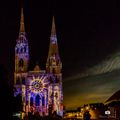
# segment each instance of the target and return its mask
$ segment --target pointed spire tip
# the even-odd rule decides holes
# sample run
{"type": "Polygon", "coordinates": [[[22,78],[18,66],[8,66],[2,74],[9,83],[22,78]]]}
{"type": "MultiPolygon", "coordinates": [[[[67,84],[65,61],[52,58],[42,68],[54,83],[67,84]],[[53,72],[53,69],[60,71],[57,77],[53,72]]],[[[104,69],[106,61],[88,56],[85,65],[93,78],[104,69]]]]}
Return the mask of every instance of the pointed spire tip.
{"type": "Polygon", "coordinates": [[[53,15],[52,22],[52,26],[51,31],[51,35],[56,35],[56,31],[55,24],[55,17],[53,15]]]}
{"type": "Polygon", "coordinates": [[[21,7],[21,12],[20,25],[20,32],[25,32],[24,19],[23,7],[21,7]]]}

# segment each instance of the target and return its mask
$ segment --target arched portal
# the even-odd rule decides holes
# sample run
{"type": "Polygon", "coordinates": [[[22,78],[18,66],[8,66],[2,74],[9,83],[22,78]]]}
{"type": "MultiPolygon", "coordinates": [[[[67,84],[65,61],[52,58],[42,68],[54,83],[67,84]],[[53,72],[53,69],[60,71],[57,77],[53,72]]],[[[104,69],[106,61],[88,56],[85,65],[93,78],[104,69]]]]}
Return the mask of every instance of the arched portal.
{"type": "Polygon", "coordinates": [[[24,62],[23,59],[20,59],[19,63],[19,67],[23,67],[24,66],[24,62]]]}
{"type": "Polygon", "coordinates": [[[30,100],[30,106],[33,106],[33,97],[31,97],[30,100]]]}
{"type": "Polygon", "coordinates": [[[40,106],[40,97],[37,93],[35,100],[35,102],[36,106],[40,106]]]}
{"type": "Polygon", "coordinates": [[[46,105],[44,104],[45,100],[44,96],[43,95],[42,100],[42,106],[46,105]]]}

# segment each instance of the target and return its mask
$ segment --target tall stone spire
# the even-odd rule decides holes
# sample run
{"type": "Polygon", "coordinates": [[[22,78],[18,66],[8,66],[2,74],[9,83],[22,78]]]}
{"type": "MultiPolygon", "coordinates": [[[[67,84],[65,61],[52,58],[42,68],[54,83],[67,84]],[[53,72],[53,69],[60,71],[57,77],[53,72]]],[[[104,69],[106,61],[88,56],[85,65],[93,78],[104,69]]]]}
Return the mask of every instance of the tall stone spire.
{"type": "Polygon", "coordinates": [[[54,54],[60,54],[58,52],[58,48],[57,39],[55,26],[55,22],[54,15],[52,19],[52,23],[51,34],[50,39],[49,52],[48,57],[52,56],[54,54]]]}
{"type": "Polygon", "coordinates": [[[51,34],[50,38],[50,42],[48,56],[46,64],[46,68],[48,69],[52,64],[53,66],[53,64],[57,66],[59,64],[60,65],[61,64],[61,60],[60,60],[58,47],[57,40],[56,32],[55,25],[55,20],[53,15],[52,21],[51,34]]]}
{"type": "Polygon", "coordinates": [[[21,13],[20,26],[20,32],[25,32],[24,19],[23,7],[21,7],[21,13]]]}
{"type": "Polygon", "coordinates": [[[15,52],[15,70],[16,74],[18,72],[24,72],[28,71],[29,61],[29,48],[28,41],[26,37],[24,22],[23,6],[23,4],[22,6],[23,2],[21,0],[21,11],[20,26],[19,35],[16,41],[15,52]]]}
{"type": "Polygon", "coordinates": [[[21,5],[21,12],[20,21],[20,25],[19,36],[17,40],[17,42],[23,42],[27,41],[26,36],[25,30],[24,17],[24,12],[23,5],[21,5]]]}
{"type": "Polygon", "coordinates": [[[53,15],[52,24],[51,35],[56,35],[56,31],[55,24],[55,19],[53,15]]]}

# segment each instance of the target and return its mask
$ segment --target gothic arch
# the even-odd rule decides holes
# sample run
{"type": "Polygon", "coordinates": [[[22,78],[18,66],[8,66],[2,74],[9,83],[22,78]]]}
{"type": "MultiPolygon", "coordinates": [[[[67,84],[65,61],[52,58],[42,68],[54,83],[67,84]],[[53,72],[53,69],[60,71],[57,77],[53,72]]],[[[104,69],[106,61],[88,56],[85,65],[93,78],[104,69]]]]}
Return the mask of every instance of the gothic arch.
{"type": "Polygon", "coordinates": [[[33,106],[33,97],[31,97],[30,100],[30,106],[33,106]]]}
{"type": "Polygon", "coordinates": [[[24,52],[26,53],[26,45],[24,48],[24,52]]]}
{"type": "Polygon", "coordinates": [[[22,77],[22,84],[25,85],[25,77],[22,77]]]}
{"type": "Polygon", "coordinates": [[[17,48],[16,51],[17,55],[19,52],[19,48],[17,48]]]}
{"type": "Polygon", "coordinates": [[[24,65],[24,61],[25,60],[21,59],[19,61],[19,67],[23,67],[24,65]]]}
{"type": "Polygon", "coordinates": [[[19,75],[16,79],[16,83],[18,86],[21,82],[19,75]]]}
{"type": "Polygon", "coordinates": [[[38,93],[35,98],[35,102],[36,106],[40,106],[40,97],[38,93]]]}
{"type": "Polygon", "coordinates": [[[21,48],[21,53],[23,53],[23,48],[21,48]]]}
{"type": "Polygon", "coordinates": [[[44,104],[45,100],[44,96],[43,95],[42,98],[42,106],[46,105],[44,104]]]}

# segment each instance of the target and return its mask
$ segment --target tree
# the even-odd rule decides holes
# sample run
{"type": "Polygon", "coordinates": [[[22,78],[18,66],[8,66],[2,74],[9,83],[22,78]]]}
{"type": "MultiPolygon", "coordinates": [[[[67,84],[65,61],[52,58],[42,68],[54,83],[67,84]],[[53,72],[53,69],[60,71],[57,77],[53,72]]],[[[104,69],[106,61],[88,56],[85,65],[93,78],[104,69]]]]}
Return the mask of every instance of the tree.
{"type": "Polygon", "coordinates": [[[13,105],[14,107],[13,98],[14,96],[13,91],[13,87],[9,85],[9,82],[7,70],[5,68],[1,63],[0,65],[0,97],[1,95],[0,101],[2,105],[0,109],[0,118],[3,119],[4,118],[6,120],[11,120],[12,119],[13,111],[13,105]]]}
{"type": "Polygon", "coordinates": [[[23,106],[22,103],[22,98],[21,94],[19,94],[15,97],[14,98],[14,105],[15,103],[14,108],[14,112],[18,112],[22,111],[23,106]]]}

